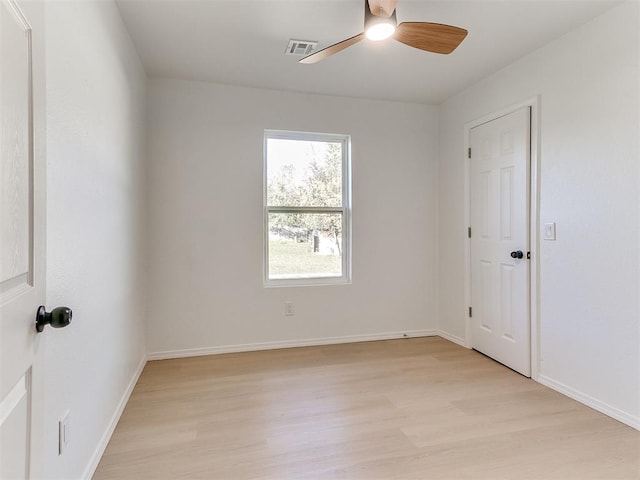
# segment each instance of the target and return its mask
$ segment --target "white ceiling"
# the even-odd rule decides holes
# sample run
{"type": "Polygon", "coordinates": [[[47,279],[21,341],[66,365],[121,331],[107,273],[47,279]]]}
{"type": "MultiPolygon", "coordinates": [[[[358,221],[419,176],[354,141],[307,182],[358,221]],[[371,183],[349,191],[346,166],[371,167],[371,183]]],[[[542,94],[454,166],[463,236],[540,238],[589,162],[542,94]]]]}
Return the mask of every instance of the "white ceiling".
{"type": "Polygon", "coordinates": [[[468,86],[618,4],[619,0],[460,0],[437,1],[421,0],[400,0],[397,9],[398,21],[425,21],[455,25],[469,30],[469,35],[452,55],[440,55],[427,53],[390,40],[379,42],[364,41],[314,65],[297,64],[298,57],[284,55],[289,39],[316,40],[322,48],[362,32],[364,0],[116,0],[148,74],[153,77],[168,77],[272,89],[333,95],[437,104],[468,86]]]}

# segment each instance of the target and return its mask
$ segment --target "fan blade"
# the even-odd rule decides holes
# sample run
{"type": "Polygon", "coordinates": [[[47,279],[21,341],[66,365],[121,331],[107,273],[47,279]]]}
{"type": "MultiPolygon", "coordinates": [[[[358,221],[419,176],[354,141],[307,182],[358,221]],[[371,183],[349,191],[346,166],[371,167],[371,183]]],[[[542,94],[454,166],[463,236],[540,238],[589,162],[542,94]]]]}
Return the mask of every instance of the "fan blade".
{"type": "Polygon", "coordinates": [[[435,53],[448,54],[454,51],[464,39],[468,32],[464,29],[448,25],[424,22],[403,22],[397,26],[396,30],[393,36],[395,40],[415,48],[435,53]]]}
{"type": "Polygon", "coordinates": [[[357,35],[325,48],[305,57],[300,60],[299,59],[299,63],[310,64],[316,63],[325,58],[335,54],[361,41],[364,37],[364,32],[357,35]]]}
{"type": "Polygon", "coordinates": [[[396,9],[397,0],[368,0],[369,5],[369,9],[372,14],[376,16],[385,17],[390,17],[396,9]]]}

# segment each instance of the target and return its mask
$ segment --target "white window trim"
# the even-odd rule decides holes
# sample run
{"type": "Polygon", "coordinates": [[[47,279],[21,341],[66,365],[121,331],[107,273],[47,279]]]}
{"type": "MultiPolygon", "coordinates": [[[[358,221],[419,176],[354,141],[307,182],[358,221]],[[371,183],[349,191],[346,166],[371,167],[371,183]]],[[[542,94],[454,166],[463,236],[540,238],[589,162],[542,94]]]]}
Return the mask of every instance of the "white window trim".
{"type": "Polygon", "coordinates": [[[317,286],[330,285],[342,285],[351,283],[351,260],[352,248],[351,225],[351,139],[350,135],[274,130],[265,130],[264,134],[263,155],[263,272],[263,286],[269,287],[317,286]],[[342,207],[309,207],[277,206],[269,207],[267,203],[267,139],[303,140],[336,143],[342,143],[342,207]],[[324,277],[320,276],[308,278],[269,279],[269,213],[290,213],[292,212],[311,213],[342,213],[342,277],[324,277]]]}

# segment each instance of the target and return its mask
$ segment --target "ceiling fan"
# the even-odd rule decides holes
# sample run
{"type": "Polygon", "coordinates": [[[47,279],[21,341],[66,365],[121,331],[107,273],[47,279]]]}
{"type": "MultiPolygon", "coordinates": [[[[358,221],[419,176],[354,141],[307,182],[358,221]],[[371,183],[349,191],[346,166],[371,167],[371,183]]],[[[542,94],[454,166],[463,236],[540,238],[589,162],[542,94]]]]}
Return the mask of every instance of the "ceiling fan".
{"type": "Polygon", "coordinates": [[[397,25],[396,12],[397,0],[365,0],[365,11],[364,32],[318,51],[307,56],[300,60],[299,63],[310,64],[315,63],[339,52],[359,42],[365,38],[375,41],[383,40],[390,37],[402,43],[425,51],[442,54],[448,54],[454,51],[464,39],[468,33],[465,29],[453,26],[435,23],[421,22],[403,22],[397,25]]]}

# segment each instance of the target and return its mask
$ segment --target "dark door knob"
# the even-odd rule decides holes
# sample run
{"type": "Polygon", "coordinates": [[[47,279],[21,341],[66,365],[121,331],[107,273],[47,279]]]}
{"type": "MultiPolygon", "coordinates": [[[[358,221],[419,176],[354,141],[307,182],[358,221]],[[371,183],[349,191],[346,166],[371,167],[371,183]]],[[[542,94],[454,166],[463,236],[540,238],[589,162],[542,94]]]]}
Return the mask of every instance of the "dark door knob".
{"type": "Polygon", "coordinates": [[[67,307],[59,307],[55,308],[50,312],[46,312],[45,306],[39,306],[36,317],[36,328],[37,332],[42,332],[47,324],[51,325],[54,328],[63,328],[70,324],[72,319],[72,310],[67,307]]]}
{"type": "Polygon", "coordinates": [[[523,252],[519,250],[517,251],[512,251],[510,255],[511,255],[512,258],[517,259],[522,259],[524,256],[523,252]]]}

